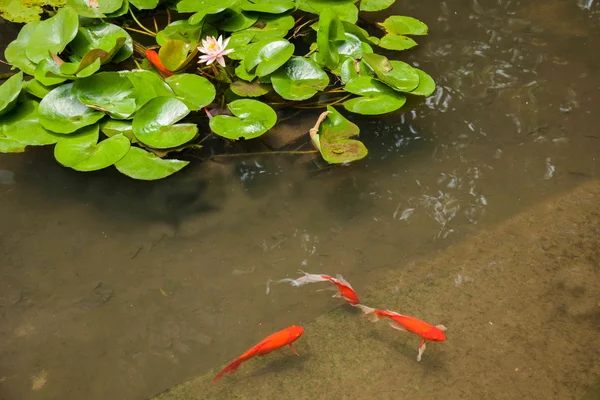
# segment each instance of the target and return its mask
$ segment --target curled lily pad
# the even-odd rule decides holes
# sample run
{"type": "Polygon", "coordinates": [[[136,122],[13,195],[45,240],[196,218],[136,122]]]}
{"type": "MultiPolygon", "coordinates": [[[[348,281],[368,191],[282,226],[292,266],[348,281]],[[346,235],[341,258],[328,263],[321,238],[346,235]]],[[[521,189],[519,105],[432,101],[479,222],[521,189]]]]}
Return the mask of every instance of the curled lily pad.
{"type": "Polygon", "coordinates": [[[419,76],[415,69],[408,64],[400,61],[389,61],[386,57],[372,53],[367,53],[363,55],[363,59],[373,70],[379,79],[395,90],[405,92],[409,92],[415,89],[419,83],[419,76]]]}
{"type": "Polygon", "coordinates": [[[249,73],[244,67],[243,63],[241,63],[236,67],[235,72],[236,76],[240,79],[250,82],[256,78],[256,74],[254,73],[249,73]]]}
{"type": "Polygon", "coordinates": [[[174,96],[174,92],[171,90],[170,86],[155,73],[147,70],[134,70],[130,71],[121,71],[120,74],[127,77],[132,83],[135,89],[134,93],[135,93],[136,104],[138,109],[140,108],[153,98],[160,97],[170,97],[174,96]]]}
{"type": "Polygon", "coordinates": [[[364,42],[377,45],[380,39],[370,35],[365,29],[361,28],[353,23],[348,22],[344,21],[342,23],[345,33],[349,33],[354,35],[364,42]]]}
{"type": "Polygon", "coordinates": [[[268,39],[253,44],[248,50],[244,59],[244,66],[247,71],[253,71],[256,67],[256,75],[260,77],[272,73],[288,61],[293,54],[295,46],[284,39],[268,39]]]}
{"type": "Polygon", "coordinates": [[[29,75],[34,75],[36,64],[27,57],[26,49],[32,35],[39,23],[40,22],[32,22],[25,25],[21,30],[15,40],[8,44],[4,53],[6,61],[29,75]]]}
{"type": "Polygon", "coordinates": [[[339,164],[359,160],[365,157],[369,153],[362,142],[351,138],[357,136],[360,130],[357,126],[346,119],[332,107],[328,105],[328,110],[325,118],[323,118],[324,113],[319,119],[322,123],[317,122],[318,127],[315,131],[311,129],[311,140],[326,161],[333,164],[339,164]]]}
{"type": "Polygon", "coordinates": [[[189,114],[190,110],[182,101],[171,97],[158,97],[151,100],[135,114],[132,125],[134,134],[139,141],[151,147],[160,149],[176,147],[188,142],[196,136],[198,129],[195,124],[175,124],[189,114]]]}
{"type": "Polygon", "coordinates": [[[68,46],[78,58],[83,58],[91,52],[96,51],[97,55],[100,56],[102,64],[108,63],[110,61],[117,63],[124,61],[133,54],[133,41],[130,35],[123,29],[116,25],[108,23],[80,27],[75,38],[68,46]],[[106,53],[98,53],[98,49],[102,50],[106,53]]]}
{"type": "Polygon", "coordinates": [[[224,18],[219,25],[220,29],[226,32],[234,32],[243,30],[251,27],[257,22],[258,18],[258,14],[249,12],[243,12],[241,8],[230,8],[224,12],[224,18]]]}
{"type": "Polygon", "coordinates": [[[270,86],[261,83],[257,81],[253,82],[236,81],[231,84],[230,88],[233,93],[241,97],[259,97],[267,93],[271,90],[270,86]]]}
{"type": "Polygon", "coordinates": [[[74,134],[59,140],[54,149],[54,155],[56,160],[63,165],[79,171],[93,171],[102,169],[114,164],[120,160],[126,155],[130,148],[130,141],[122,135],[116,135],[98,143],[99,132],[97,123],[94,125],[83,128],[74,134]]]}
{"type": "Polygon", "coordinates": [[[193,74],[177,74],[166,79],[166,81],[175,93],[176,97],[182,101],[191,110],[199,110],[212,103],[216,95],[216,91],[212,83],[207,79],[201,76],[193,74]]]}
{"type": "MultiPolygon", "coordinates": [[[[254,43],[265,40],[282,38],[288,34],[289,30],[293,28],[295,24],[294,18],[290,15],[285,15],[281,16],[277,15],[262,15],[253,26],[244,30],[236,32],[233,34],[228,47],[238,50],[240,50],[236,42],[254,43]]],[[[232,59],[231,55],[235,55],[235,52],[230,55],[232,59]]]]}
{"type": "Polygon", "coordinates": [[[69,83],[57,87],[45,96],[40,103],[39,108],[39,121],[44,128],[53,132],[62,133],[72,133],[83,127],[95,124],[99,120],[104,116],[104,113],[92,109],[87,107],[77,99],[76,95],[72,91],[73,84],[69,83]]]}
{"type": "Polygon", "coordinates": [[[74,80],[87,77],[93,74],[100,69],[101,65],[100,56],[98,53],[104,53],[103,50],[93,50],[82,59],[77,62],[68,63],[61,60],[57,57],[49,57],[43,60],[37,65],[35,73],[35,78],[43,84],[49,86],[57,84],[69,79],[74,80]]]}
{"type": "Polygon", "coordinates": [[[260,12],[265,13],[276,14],[280,14],[292,9],[295,7],[295,2],[290,0],[251,0],[253,1],[245,0],[241,0],[240,5],[241,9],[245,11],[260,12]]]}
{"type": "Polygon", "coordinates": [[[360,10],[363,11],[369,11],[371,12],[376,11],[380,11],[386,9],[390,6],[396,1],[394,0],[361,0],[360,5],[360,10]]]}
{"type": "Polygon", "coordinates": [[[136,110],[136,104],[134,91],[134,87],[131,81],[117,72],[102,72],[83,79],[79,80],[74,83],[72,91],[83,104],[94,109],[106,112],[113,118],[118,119],[125,119],[132,115],[136,110]]]}
{"type": "Polygon", "coordinates": [[[298,101],[307,99],[313,96],[319,91],[323,90],[329,83],[329,78],[326,72],[314,61],[301,57],[292,57],[286,64],[271,76],[271,81],[276,92],[285,99],[298,101]]]}
{"type": "Polygon", "coordinates": [[[351,58],[347,58],[342,64],[339,70],[339,74],[343,83],[346,83],[355,78],[361,76],[373,76],[374,74],[371,69],[366,67],[363,62],[351,58]]]}
{"type": "Polygon", "coordinates": [[[275,125],[277,118],[275,111],[269,106],[257,100],[244,99],[234,101],[227,105],[233,116],[221,115],[217,115],[210,120],[210,127],[213,132],[226,138],[236,140],[241,138],[248,139],[252,139],[258,137],[266,132],[275,125]]]}
{"type": "Polygon", "coordinates": [[[111,137],[116,135],[121,134],[129,139],[133,143],[138,142],[134,135],[132,127],[132,122],[130,121],[108,119],[100,123],[100,131],[106,135],[107,137],[111,137]]]}
{"type": "Polygon", "coordinates": [[[47,86],[42,84],[36,79],[32,79],[23,83],[23,90],[35,97],[41,99],[51,91],[55,87],[51,86],[47,86]]]}
{"type": "Polygon", "coordinates": [[[418,73],[419,77],[419,85],[413,90],[409,93],[411,94],[423,96],[430,96],[434,92],[436,87],[435,82],[432,77],[420,69],[414,68],[417,73],[418,73]]]}
{"type": "Polygon", "coordinates": [[[16,104],[17,100],[22,88],[23,84],[23,72],[20,72],[10,77],[10,78],[0,86],[0,116],[8,112],[13,109],[16,104]]]}
{"type": "Polygon", "coordinates": [[[337,49],[333,44],[334,41],[346,39],[344,29],[342,23],[331,9],[325,9],[320,15],[317,33],[317,42],[318,52],[316,58],[319,63],[331,69],[335,68],[340,61],[337,49]]]}
{"type": "Polygon", "coordinates": [[[189,43],[195,44],[199,42],[202,29],[202,24],[195,25],[191,24],[186,20],[180,20],[171,23],[162,30],[156,35],[156,40],[159,45],[163,46],[167,40],[180,40],[189,43]]]}
{"type": "Polygon", "coordinates": [[[57,85],[65,81],[68,77],[62,77],[60,73],[60,68],[52,58],[48,57],[37,64],[34,74],[35,79],[41,83],[42,85],[49,86],[57,85]]]}
{"type": "Polygon", "coordinates": [[[163,65],[170,71],[177,71],[188,65],[189,63],[198,52],[196,45],[196,43],[192,43],[181,40],[167,40],[160,49],[158,54],[163,65]]]}
{"type": "Polygon", "coordinates": [[[124,0],[67,0],[67,5],[73,8],[80,16],[91,18],[104,18],[108,14],[118,11],[122,6],[124,0]]]}
{"type": "Polygon", "coordinates": [[[63,7],[54,16],[37,24],[28,42],[26,49],[27,56],[32,62],[37,63],[46,58],[51,53],[58,54],[64,50],[69,42],[75,38],[79,24],[78,15],[71,7],[63,7]]]}
{"type": "Polygon", "coordinates": [[[162,179],[169,176],[185,167],[190,162],[181,160],[167,159],[162,159],[151,153],[142,149],[135,147],[131,147],[129,152],[114,166],[123,174],[135,179],[144,180],[153,180],[162,179]]]}
{"type": "Polygon", "coordinates": [[[38,117],[38,104],[33,101],[27,101],[19,105],[19,107],[9,114],[4,116],[0,121],[0,136],[25,145],[46,145],[56,143],[58,136],[49,132],[40,125],[38,117]]]}

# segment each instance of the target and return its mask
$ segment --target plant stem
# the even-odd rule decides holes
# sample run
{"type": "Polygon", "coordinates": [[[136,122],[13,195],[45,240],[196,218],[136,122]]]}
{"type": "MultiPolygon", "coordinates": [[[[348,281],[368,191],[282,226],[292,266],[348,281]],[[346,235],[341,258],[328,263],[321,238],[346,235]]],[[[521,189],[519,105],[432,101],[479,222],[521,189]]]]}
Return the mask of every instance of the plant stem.
{"type": "Polygon", "coordinates": [[[155,16],[153,16],[153,19],[155,30],[156,35],[159,31],[157,22],[155,16]]]}
{"type": "Polygon", "coordinates": [[[141,24],[135,16],[131,9],[129,11],[132,17],[138,26],[144,31],[145,31],[151,36],[155,37],[156,35],[156,34],[141,24]]]}
{"type": "Polygon", "coordinates": [[[167,25],[170,25],[171,23],[171,14],[169,9],[167,8],[166,7],[167,19],[167,25]]]}
{"type": "Polygon", "coordinates": [[[148,33],[145,31],[143,31],[128,27],[125,27],[124,29],[138,33],[149,36],[153,37],[157,36],[156,35],[148,33]]]}

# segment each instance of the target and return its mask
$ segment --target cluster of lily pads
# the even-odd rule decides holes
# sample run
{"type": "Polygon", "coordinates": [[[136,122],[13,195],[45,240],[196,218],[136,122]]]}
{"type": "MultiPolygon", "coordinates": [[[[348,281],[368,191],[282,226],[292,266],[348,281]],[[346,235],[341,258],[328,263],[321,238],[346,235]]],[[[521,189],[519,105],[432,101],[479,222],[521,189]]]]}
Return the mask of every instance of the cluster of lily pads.
{"type": "Polygon", "coordinates": [[[357,25],[359,11],[380,11],[393,4],[394,0],[208,0],[188,0],[161,2],[157,0],[70,0],[45,20],[27,23],[5,50],[6,61],[19,71],[0,86],[0,152],[23,152],[26,146],[54,145],[54,156],[59,163],[79,171],[94,171],[114,165],[119,172],[136,179],[152,180],[166,177],[186,166],[188,161],[168,158],[170,152],[200,148],[203,140],[213,133],[228,140],[255,139],[275,127],[278,115],[275,109],[289,107],[326,109],[309,132],[313,144],[327,162],[344,163],[364,158],[368,150],[356,137],[360,129],[343,116],[335,106],[356,114],[377,115],[396,111],[406,103],[406,94],[430,96],[436,87],[428,74],[401,61],[391,60],[375,52],[378,47],[385,50],[405,50],[417,45],[410,35],[427,35],[427,25],[413,18],[393,15],[376,26],[385,33],[380,39],[357,25]],[[134,12],[154,22],[154,31],[139,21],[134,12]],[[154,16],[165,16],[166,24],[161,30],[154,16]]]}

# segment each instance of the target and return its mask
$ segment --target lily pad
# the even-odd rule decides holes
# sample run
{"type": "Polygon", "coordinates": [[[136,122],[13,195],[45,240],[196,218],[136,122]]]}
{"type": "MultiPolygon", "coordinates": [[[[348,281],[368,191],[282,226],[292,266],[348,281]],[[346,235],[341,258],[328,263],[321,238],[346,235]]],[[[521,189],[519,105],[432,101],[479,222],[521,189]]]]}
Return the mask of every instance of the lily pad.
{"type": "Polygon", "coordinates": [[[104,18],[108,14],[118,11],[122,6],[124,0],[67,0],[67,5],[73,8],[80,16],[91,18],[104,18]]]}
{"type": "Polygon", "coordinates": [[[284,39],[269,39],[253,44],[248,50],[244,62],[244,66],[247,71],[251,71],[256,68],[255,72],[257,76],[265,76],[275,71],[289,60],[293,53],[295,48],[293,44],[284,39]]]}
{"type": "Polygon", "coordinates": [[[102,72],[83,79],[79,80],[74,83],[72,92],[77,96],[78,100],[88,107],[105,112],[112,118],[117,119],[125,119],[131,116],[136,110],[136,104],[134,91],[134,87],[131,81],[117,72],[102,72]]]}
{"type": "Polygon", "coordinates": [[[232,36],[228,47],[235,49],[236,51],[228,56],[233,59],[242,59],[239,54],[245,54],[244,50],[239,44],[254,43],[270,39],[280,39],[287,35],[289,31],[295,26],[295,19],[290,15],[267,15],[261,16],[253,26],[241,31],[235,32],[232,36]]]}
{"type": "Polygon", "coordinates": [[[142,149],[135,147],[131,147],[129,152],[114,166],[123,174],[132,178],[142,180],[153,180],[162,179],[169,176],[185,167],[190,162],[181,160],[167,159],[162,159],[151,153],[142,149]]]}
{"type": "Polygon", "coordinates": [[[349,23],[343,20],[342,24],[345,32],[350,33],[354,35],[364,42],[376,45],[379,41],[379,38],[370,35],[365,29],[361,28],[353,23],[349,23]]]}
{"type": "Polygon", "coordinates": [[[311,136],[312,141],[320,152],[325,161],[334,164],[338,164],[360,160],[369,153],[363,143],[357,140],[349,138],[357,136],[360,130],[357,126],[345,118],[331,106],[328,106],[329,113],[318,129],[318,133],[311,136]]]}
{"type": "Polygon", "coordinates": [[[196,136],[198,129],[195,124],[175,124],[189,114],[190,110],[182,101],[171,97],[158,97],[151,100],[135,114],[132,125],[134,134],[139,141],[151,147],[162,149],[176,147],[188,142],[196,136]]]}
{"type": "Polygon", "coordinates": [[[204,20],[207,15],[217,14],[234,5],[239,0],[183,0],[176,4],[178,12],[183,13],[192,12],[196,13],[189,18],[189,24],[198,24],[204,20]]]}
{"type": "Polygon", "coordinates": [[[371,12],[376,11],[380,11],[386,9],[393,4],[394,4],[395,0],[361,0],[360,5],[360,11],[369,11],[371,12]]]}
{"type": "Polygon", "coordinates": [[[379,79],[395,90],[403,92],[409,92],[415,89],[419,83],[419,75],[413,67],[406,63],[399,61],[389,61],[386,57],[372,53],[367,53],[363,55],[363,60],[372,68],[379,79]]]}
{"type": "Polygon", "coordinates": [[[133,41],[130,35],[123,29],[116,25],[108,23],[80,27],[75,38],[69,45],[69,47],[77,57],[82,58],[92,51],[100,49],[107,53],[105,54],[98,53],[101,57],[102,64],[112,61],[118,63],[123,61],[130,57],[133,53],[133,41]]]}
{"type": "Polygon", "coordinates": [[[275,125],[277,118],[275,111],[269,106],[257,100],[244,99],[234,101],[227,105],[233,116],[223,115],[217,115],[210,120],[210,127],[213,132],[228,139],[236,140],[241,138],[248,139],[252,139],[258,137],[266,132],[275,125]]]}
{"type": "Polygon", "coordinates": [[[382,23],[377,23],[382,27],[389,33],[397,35],[427,35],[428,31],[428,28],[426,24],[416,19],[411,17],[401,16],[391,16],[382,23]]]}
{"type": "Polygon", "coordinates": [[[154,9],[158,6],[159,0],[129,0],[129,2],[133,5],[139,10],[146,10],[146,9],[150,10],[154,9]]]}
{"type": "Polygon", "coordinates": [[[229,32],[234,32],[243,30],[251,27],[257,22],[258,18],[258,14],[249,12],[243,12],[241,8],[233,8],[235,9],[230,8],[224,12],[224,19],[219,23],[219,27],[222,31],[229,32]]]}
{"type": "Polygon", "coordinates": [[[186,66],[198,52],[196,43],[192,43],[181,40],[167,40],[160,49],[158,54],[163,65],[170,71],[178,71],[186,66]]]}
{"type": "Polygon", "coordinates": [[[34,75],[36,64],[31,61],[27,56],[26,49],[32,35],[39,23],[40,22],[32,22],[25,25],[20,31],[16,39],[7,45],[4,53],[6,61],[29,75],[34,75]]]}
{"type": "Polygon", "coordinates": [[[247,11],[276,14],[280,14],[292,9],[295,7],[295,2],[290,0],[251,0],[253,1],[245,0],[240,0],[240,6],[242,10],[247,11]]]}
{"type": "Polygon", "coordinates": [[[419,77],[419,85],[413,90],[409,93],[411,94],[423,96],[429,96],[433,94],[436,88],[436,84],[432,77],[420,69],[414,68],[417,73],[418,73],[419,77]]]}
{"type": "Polygon", "coordinates": [[[337,49],[333,44],[334,41],[346,39],[344,28],[342,23],[331,9],[326,9],[320,14],[317,35],[317,42],[318,52],[316,56],[317,60],[320,64],[332,69],[336,67],[340,61],[337,49]]]}
{"type": "Polygon", "coordinates": [[[271,81],[276,92],[285,99],[298,101],[307,99],[313,96],[318,92],[326,88],[329,83],[329,78],[326,72],[314,61],[301,57],[292,57],[286,64],[271,76],[271,81]]]}
{"type": "Polygon", "coordinates": [[[397,50],[399,51],[409,49],[418,45],[413,39],[406,36],[390,34],[386,34],[379,42],[379,46],[386,49],[393,50],[397,50]]]}
{"type": "Polygon", "coordinates": [[[11,113],[3,117],[0,121],[0,136],[13,141],[21,143],[25,145],[32,145],[36,146],[53,144],[57,142],[58,136],[48,131],[41,126],[38,119],[38,104],[33,101],[26,101],[11,113]]]}
{"type": "MultiPolygon", "coordinates": [[[[101,65],[100,58],[90,51],[89,56],[84,57],[80,62],[72,63],[66,63],[61,61],[60,65],[51,57],[44,59],[37,65],[34,77],[42,84],[46,86],[52,86],[63,82],[68,79],[74,80],[90,76],[100,69],[101,65]]],[[[99,53],[103,50],[97,50],[99,53]]]]}
{"type": "Polygon", "coordinates": [[[0,153],[19,153],[24,152],[27,145],[11,139],[5,137],[0,134],[0,153]]]}
{"type": "Polygon", "coordinates": [[[233,93],[241,97],[259,97],[267,93],[271,90],[271,87],[265,84],[263,84],[257,81],[253,82],[236,81],[231,84],[230,88],[233,93]]]}
{"type": "Polygon", "coordinates": [[[202,29],[202,25],[192,25],[186,20],[180,20],[171,23],[162,30],[156,35],[156,41],[160,46],[164,45],[167,40],[180,40],[188,43],[195,44],[199,42],[202,29]]]}
{"type": "Polygon", "coordinates": [[[155,73],[147,70],[133,70],[131,71],[121,71],[120,74],[127,77],[131,82],[135,89],[135,96],[137,108],[139,109],[149,101],[154,98],[159,97],[172,97],[175,95],[170,86],[155,73]]]}
{"type": "Polygon", "coordinates": [[[35,97],[41,99],[51,91],[55,87],[51,86],[47,86],[42,84],[35,79],[32,79],[23,83],[23,90],[35,97]]]}
{"type": "Polygon", "coordinates": [[[166,79],[166,81],[173,91],[178,99],[179,99],[191,110],[197,111],[212,103],[216,95],[216,91],[212,83],[207,79],[201,76],[194,74],[177,74],[166,79]]]}
{"type": "Polygon", "coordinates": [[[250,82],[256,78],[256,74],[254,73],[249,73],[244,67],[243,63],[241,63],[236,67],[235,71],[235,75],[240,79],[250,82]]]}
{"type": "Polygon", "coordinates": [[[373,73],[370,67],[365,66],[363,62],[351,58],[347,58],[342,64],[339,69],[339,74],[341,79],[344,84],[357,77],[362,76],[373,76],[373,73]]]}
{"type": "Polygon", "coordinates": [[[399,93],[394,93],[390,94],[384,94],[372,96],[363,96],[351,99],[344,102],[343,105],[348,111],[359,114],[366,115],[381,115],[395,111],[401,108],[406,103],[406,97],[399,93]]]}
{"type": "Polygon", "coordinates": [[[31,35],[26,48],[26,52],[27,56],[32,62],[37,63],[46,58],[50,53],[59,54],[64,50],[69,42],[75,38],[79,24],[78,15],[71,7],[64,7],[57,12],[53,17],[39,23],[31,35]]]}
{"type": "Polygon", "coordinates": [[[68,78],[60,76],[60,68],[52,58],[48,57],[37,64],[34,74],[35,80],[39,81],[42,85],[49,86],[57,85],[64,82],[68,78]],[[57,74],[51,73],[53,72],[57,74]]]}
{"type": "Polygon", "coordinates": [[[5,82],[0,86],[0,116],[8,112],[13,109],[16,104],[17,100],[22,88],[23,84],[23,73],[22,71],[12,76],[5,82]]]}
{"type": "Polygon", "coordinates": [[[351,4],[356,3],[356,0],[303,0],[299,2],[299,10],[315,14],[319,14],[324,10],[342,6],[353,5],[351,4]]]}
{"type": "Polygon", "coordinates": [[[116,135],[98,143],[99,132],[97,123],[95,125],[84,128],[74,134],[59,140],[54,149],[54,155],[56,160],[63,165],[79,171],[93,171],[102,169],[114,164],[120,160],[126,155],[130,148],[130,141],[124,135],[116,135]]]}
{"type": "Polygon", "coordinates": [[[56,87],[41,100],[39,107],[39,121],[44,128],[53,132],[62,133],[72,133],[81,128],[94,124],[104,116],[104,113],[92,109],[87,107],[77,99],[76,95],[72,91],[73,84],[69,83],[56,87]]]}
{"type": "Polygon", "coordinates": [[[131,121],[119,120],[108,119],[100,123],[100,131],[106,135],[107,137],[111,137],[116,135],[121,134],[129,139],[133,143],[138,142],[134,135],[131,121]]]}

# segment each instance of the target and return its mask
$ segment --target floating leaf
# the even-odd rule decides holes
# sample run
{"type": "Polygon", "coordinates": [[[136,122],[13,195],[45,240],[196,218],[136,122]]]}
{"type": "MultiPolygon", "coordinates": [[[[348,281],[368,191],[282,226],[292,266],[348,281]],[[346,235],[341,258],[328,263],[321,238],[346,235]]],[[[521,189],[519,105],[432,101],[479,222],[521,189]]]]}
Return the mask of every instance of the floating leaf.
{"type": "Polygon", "coordinates": [[[11,139],[9,139],[1,135],[0,136],[0,153],[17,153],[24,152],[27,145],[11,139]]]}
{"type": "Polygon", "coordinates": [[[72,133],[81,128],[87,126],[94,124],[104,116],[104,113],[89,108],[80,102],[72,91],[73,83],[68,83],[55,88],[42,99],[39,106],[39,120],[43,127],[53,132],[62,133],[72,133]]]}
{"type": "Polygon", "coordinates": [[[23,90],[36,97],[41,99],[51,91],[55,87],[51,86],[45,86],[35,79],[32,79],[23,83],[23,90]]]}
{"type": "Polygon", "coordinates": [[[219,27],[222,31],[229,32],[234,32],[243,30],[251,27],[257,22],[258,18],[258,14],[256,13],[243,12],[241,8],[239,9],[234,9],[230,8],[224,12],[224,19],[220,22],[219,27]]]}
{"type": "Polygon", "coordinates": [[[159,0],[129,0],[129,2],[135,6],[138,10],[146,10],[146,9],[150,10],[154,9],[158,6],[159,0]]]}
{"type": "Polygon", "coordinates": [[[130,35],[123,29],[116,25],[108,23],[80,27],[75,38],[69,45],[74,54],[79,58],[83,58],[91,52],[96,50],[96,54],[100,56],[102,64],[112,61],[118,63],[123,61],[130,57],[133,53],[133,41],[130,35]],[[99,53],[96,49],[102,49],[105,53],[99,53]]]}
{"type": "Polygon", "coordinates": [[[138,142],[134,135],[132,127],[132,122],[130,121],[119,120],[107,119],[100,124],[100,129],[106,136],[111,137],[116,135],[121,134],[126,137],[132,142],[138,142]]]}
{"type": "Polygon", "coordinates": [[[262,15],[253,26],[244,30],[236,32],[232,35],[228,48],[232,48],[236,50],[235,52],[230,54],[228,58],[235,59],[243,59],[247,50],[243,45],[251,42],[254,43],[271,39],[277,39],[282,38],[288,34],[289,30],[293,28],[295,24],[294,18],[290,15],[279,16],[275,15],[262,15]]]}
{"type": "Polygon", "coordinates": [[[23,72],[20,72],[10,77],[10,78],[0,86],[0,116],[1,116],[13,109],[16,104],[17,100],[22,88],[23,84],[23,72]]]}
{"type": "Polygon", "coordinates": [[[377,23],[382,27],[389,33],[397,35],[427,35],[428,31],[427,25],[420,21],[416,19],[411,17],[399,16],[391,16],[382,23],[377,23]]]}
{"type": "Polygon", "coordinates": [[[191,43],[180,40],[167,40],[160,49],[158,54],[163,65],[170,71],[177,71],[185,67],[197,53],[198,51],[195,43],[191,43]]]}
{"type": "Polygon", "coordinates": [[[347,58],[343,63],[340,68],[339,74],[343,83],[346,83],[355,78],[359,76],[374,76],[372,70],[368,67],[361,61],[356,60],[351,58],[347,58]]]}
{"type": "Polygon", "coordinates": [[[132,83],[135,89],[135,96],[137,108],[140,109],[145,104],[153,98],[165,96],[170,97],[175,96],[169,85],[155,73],[147,70],[133,70],[131,71],[121,71],[120,74],[127,77],[132,83]]]}
{"type": "MultiPolygon", "coordinates": [[[[53,58],[49,57],[38,64],[35,73],[35,78],[42,84],[46,86],[52,86],[63,82],[68,79],[74,80],[86,77],[91,75],[100,69],[101,65],[100,59],[94,52],[90,52],[88,57],[84,57],[80,62],[74,63],[63,63],[59,65],[53,58]]],[[[104,52],[101,50],[96,50],[99,52],[104,52]]]]}
{"type": "Polygon", "coordinates": [[[192,25],[186,20],[180,20],[171,23],[162,30],[156,35],[156,41],[160,46],[164,45],[167,40],[180,40],[188,43],[195,44],[199,42],[202,29],[202,25],[192,25]]]}
{"type": "Polygon", "coordinates": [[[259,97],[267,93],[271,90],[270,86],[261,83],[257,81],[252,83],[248,82],[240,81],[236,81],[231,84],[230,88],[232,92],[239,96],[244,97],[259,97]]]}
{"type": "Polygon", "coordinates": [[[56,9],[63,6],[65,2],[64,0],[36,0],[32,1],[16,0],[0,0],[0,17],[1,17],[8,21],[16,23],[27,23],[41,20],[40,16],[44,11],[42,7],[47,7],[56,9]]]}
{"type": "Polygon", "coordinates": [[[265,13],[276,14],[280,14],[292,9],[295,7],[295,2],[290,0],[251,0],[253,1],[245,0],[241,0],[240,5],[241,9],[245,11],[260,12],[265,13]]]}
{"type": "Polygon", "coordinates": [[[77,96],[78,100],[87,106],[107,113],[111,118],[120,119],[124,119],[130,117],[136,110],[134,87],[131,81],[117,72],[102,72],[84,79],[76,81],[73,86],[72,92],[77,96]]]}
{"type": "Polygon", "coordinates": [[[248,50],[244,62],[244,66],[247,71],[251,71],[256,67],[256,75],[260,77],[272,73],[288,61],[293,54],[295,46],[284,39],[269,39],[253,44],[248,50]]]}
{"type": "Polygon", "coordinates": [[[331,9],[326,9],[320,14],[317,35],[317,42],[318,52],[316,56],[317,60],[320,64],[332,69],[336,67],[340,61],[337,49],[333,44],[334,40],[345,40],[345,32],[342,23],[331,9]]]}
{"type": "Polygon", "coordinates": [[[73,8],[80,16],[91,18],[104,18],[108,14],[118,11],[122,6],[124,0],[67,0],[67,5],[73,8]]]}
{"type": "Polygon", "coordinates": [[[372,44],[378,44],[379,38],[373,36],[369,36],[368,32],[362,28],[359,27],[353,23],[349,23],[345,21],[342,24],[345,32],[352,34],[359,38],[361,41],[372,44]]]}
{"type": "Polygon", "coordinates": [[[29,75],[34,75],[36,64],[31,61],[27,56],[26,49],[32,35],[39,23],[40,22],[32,22],[25,25],[21,30],[15,40],[8,44],[4,53],[6,61],[29,75]]]}
{"type": "Polygon", "coordinates": [[[199,110],[212,103],[216,95],[216,91],[212,83],[207,79],[201,76],[193,74],[177,74],[166,79],[166,81],[175,93],[176,97],[182,101],[191,110],[199,110]]]}
{"type": "Polygon", "coordinates": [[[132,127],[136,138],[141,142],[149,146],[161,149],[175,147],[179,146],[191,140],[196,136],[198,129],[195,124],[175,124],[189,114],[190,111],[184,103],[176,98],[168,97],[157,97],[150,101],[135,114],[132,127]]]}
{"type": "Polygon", "coordinates": [[[236,67],[235,72],[235,74],[238,78],[249,82],[255,79],[257,74],[253,73],[249,73],[244,67],[243,63],[241,63],[236,67]]]}
{"type": "Polygon", "coordinates": [[[372,53],[367,53],[363,55],[363,60],[372,68],[379,79],[395,90],[405,92],[409,92],[415,89],[419,83],[419,76],[415,69],[408,64],[400,61],[390,61],[385,57],[372,53]]]}
{"type": "Polygon", "coordinates": [[[363,158],[369,153],[362,142],[350,138],[359,135],[359,128],[345,118],[331,106],[328,106],[328,114],[321,124],[319,125],[317,133],[311,133],[311,139],[325,160],[330,163],[337,164],[355,161],[363,158]]]}
{"type": "Polygon", "coordinates": [[[350,6],[353,6],[353,3],[356,3],[356,0],[301,0],[298,5],[299,10],[315,14],[319,14],[323,11],[327,9],[334,9],[335,13],[339,13],[339,8],[350,6]]]}
{"type": "Polygon", "coordinates": [[[409,49],[413,47],[417,46],[417,43],[412,39],[406,36],[403,36],[391,34],[386,34],[379,42],[379,46],[386,49],[393,50],[397,50],[399,51],[409,49]]]}
{"type": "Polygon", "coordinates": [[[60,74],[60,68],[52,58],[48,57],[48,58],[41,61],[36,67],[34,74],[35,79],[43,85],[47,86],[51,86],[59,84],[65,81],[68,78],[59,76],[60,74]],[[53,70],[58,75],[52,74],[53,70]]]}
{"type": "Polygon", "coordinates": [[[418,87],[411,91],[410,94],[418,95],[423,96],[430,96],[435,90],[436,86],[435,82],[432,77],[420,69],[414,68],[419,76],[419,83],[418,87]]]}
{"type": "Polygon", "coordinates": [[[275,125],[277,118],[275,111],[269,106],[257,100],[244,99],[234,101],[228,104],[228,108],[234,116],[220,115],[213,117],[210,121],[210,127],[213,132],[228,139],[236,140],[241,138],[248,139],[252,139],[258,137],[266,132],[275,125]]]}
{"type": "Polygon", "coordinates": [[[363,11],[369,11],[371,12],[376,11],[380,11],[386,9],[390,6],[396,1],[394,0],[361,0],[360,5],[360,10],[363,11]]]}
{"type": "Polygon", "coordinates": [[[116,135],[97,143],[99,135],[97,123],[95,125],[83,128],[74,134],[59,140],[54,149],[54,158],[61,164],[67,167],[80,171],[93,171],[102,169],[114,164],[120,160],[126,155],[130,148],[130,141],[124,135],[116,135]]]}
{"type": "Polygon", "coordinates": [[[5,116],[0,120],[0,136],[13,141],[21,143],[25,145],[35,145],[33,146],[53,144],[57,142],[58,136],[47,131],[40,124],[38,118],[38,104],[33,101],[27,101],[20,104],[19,107],[9,114],[5,116]]]}
{"type": "Polygon", "coordinates": [[[234,5],[238,0],[182,0],[177,5],[177,10],[184,13],[189,12],[195,12],[189,19],[189,24],[198,24],[204,20],[207,15],[217,14],[234,5]]]}
{"type": "Polygon", "coordinates": [[[142,149],[135,147],[131,147],[129,152],[114,166],[123,174],[135,179],[144,180],[153,180],[162,179],[169,176],[185,167],[190,162],[179,160],[162,159],[151,153],[142,149]]]}
{"type": "Polygon", "coordinates": [[[61,9],[52,17],[37,24],[28,42],[26,49],[27,56],[32,62],[37,63],[46,58],[51,53],[58,54],[62,52],[70,41],[74,39],[77,33],[79,22],[77,13],[70,7],[66,7],[61,9]]]}
{"type": "Polygon", "coordinates": [[[292,57],[286,64],[271,76],[271,81],[276,92],[285,99],[298,101],[307,99],[313,96],[319,91],[323,90],[329,83],[329,78],[326,72],[321,69],[319,65],[315,62],[302,57],[292,57]]]}
{"type": "MultiPolygon", "coordinates": [[[[232,49],[235,51],[227,55],[229,59],[236,60],[243,60],[246,54],[249,47],[248,43],[254,38],[254,34],[247,32],[245,29],[244,31],[238,32],[233,33],[228,44],[228,49],[232,49]]],[[[243,66],[243,63],[239,64],[243,66]]]]}
{"type": "Polygon", "coordinates": [[[383,83],[370,77],[364,76],[359,76],[351,80],[346,84],[345,88],[348,92],[362,96],[357,98],[351,99],[343,103],[344,107],[349,111],[360,114],[367,115],[379,115],[395,111],[402,107],[406,101],[406,97],[396,92],[383,83]]]}

